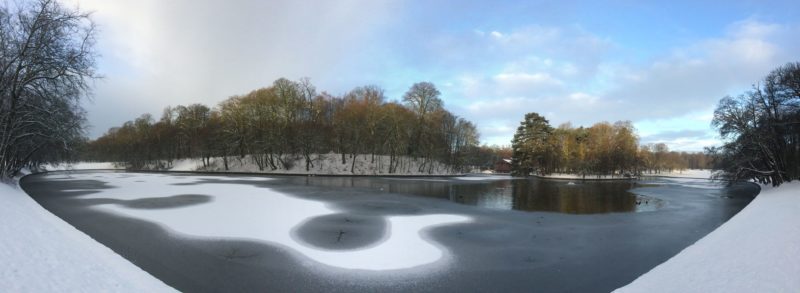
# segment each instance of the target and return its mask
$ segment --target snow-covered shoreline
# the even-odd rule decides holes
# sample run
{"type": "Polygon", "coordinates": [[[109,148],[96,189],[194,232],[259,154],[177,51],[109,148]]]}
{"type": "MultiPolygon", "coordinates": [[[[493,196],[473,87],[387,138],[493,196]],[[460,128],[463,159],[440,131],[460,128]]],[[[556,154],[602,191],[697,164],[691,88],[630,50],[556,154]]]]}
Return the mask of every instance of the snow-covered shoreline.
{"type": "Polygon", "coordinates": [[[204,165],[200,158],[174,160],[168,171],[202,171],[225,172],[260,173],[271,174],[308,175],[356,175],[391,176],[426,175],[430,176],[443,175],[455,175],[447,165],[434,161],[425,161],[421,159],[406,157],[396,157],[394,172],[389,173],[389,166],[392,162],[390,156],[376,155],[373,160],[371,155],[363,154],[352,157],[345,155],[345,163],[342,163],[340,154],[331,153],[327,154],[310,154],[311,164],[306,171],[306,159],[302,156],[295,157],[285,156],[286,166],[276,162],[277,169],[273,170],[268,166],[264,166],[263,170],[256,164],[254,159],[249,155],[242,158],[235,156],[228,157],[228,166],[227,171],[222,157],[211,157],[209,165],[204,165]]]}
{"type": "MultiPolygon", "coordinates": [[[[549,179],[572,180],[631,180],[631,178],[621,176],[599,175],[588,175],[584,176],[579,174],[554,173],[543,176],[539,175],[531,175],[538,178],[549,179]]],[[[644,174],[640,177],[660,177],[678,178],[711,179],[711,170],[703,169],[690,169],[686,170],[652,174],[644,174]]]]}
{"type": "MultiPolygon", "coordinates": [[[[800,221],[800,182],[790,182],[778,188],[762,187],[761,193],[747,207],[717,229],[625,287],[619,288],[618,292],[789,292],[800,288],[800,244],[800,226],[792,224],[800,221]]],[[[12,291],[36,292],[47,291],[79,291],[150,292],[173,291],[170,287],[142,270],[41,207],[18,187],[0,183],[0,236],[0,261],[0,287],[12,291]]],[[[77,164],[63,170],[94,169],[107,169],[110,165],[77,164]]],[[[686,177],[699,175],[689,173],[686,177]]]]}
{"type": "Polygon", "coordinates": [[[568,180],[586,180],[590,181],[594,180],[598,181],[619,180],[631,180],[636,178],[623,177],[621,176],[598,175],[587,175],[585,176],[577,174],[552,173],[544,176],[540,175],[530,175],[537,178],[547,179],[568,180]]]}
{"type": "MultiPolygon", "coordinates": [[[[236,156],[227,156],[227,169],[223,157],[210,157],[208,163],[204,164],[202,158],[191,158],[174,160],[169,163],[165,161],[145,165],[140,171],[177,171],[182,172],[260,174],[289,175],[346,176],[459,176],[465,173],[454,172],[449,166],[436,161],[426,161],[422,159],[400,156],[392,160],[389,156],[381,155],[374,156],[374,161],[371,155],[361,154],[353,158],[346,154],[346,163],[342,163],[340,154],[331,153],[327,154],[310,154],[311,164],[306,171],[306,159],[302,156],[295,157],[289,156],[284,156],[285,165],[276,162],[277,169],[273,170],[269,165],[259,168],[252,156],[248,155],[243,158],[236,156]],[[389,165],[393,165],[393,172],[389,172],[389,165]]],[[[110,162],[78,162],[55,165],[44,165],[43,169],[49,171],[99,169],[125,169],[123,165],[110,162]]]]}
{"type": "Polygon", "coordinates": [[[43,208],[16,185],[0,183],[0,261],[0,288],[7,292],[174,292],[174,289],[165,284],[106,247],[43,208]]]}
{"type": "Polygon", "coordinates": [[[789,182],[777,188],[762,185],[762,191],[749,205],[724,224],[675,256],[615,292],[797,292],[800,288],[800,215],[800,182],[789,182]]]}
{"type": "Polygon", "coordinates": [[[658,177],[679,178],[683,178],[706,179],[710,179],[712,175],[712,170],[706,169],[689,169],[683,170],[678,171],[668,172],[653,174],[645,174],[641,177],[658,177]]]}

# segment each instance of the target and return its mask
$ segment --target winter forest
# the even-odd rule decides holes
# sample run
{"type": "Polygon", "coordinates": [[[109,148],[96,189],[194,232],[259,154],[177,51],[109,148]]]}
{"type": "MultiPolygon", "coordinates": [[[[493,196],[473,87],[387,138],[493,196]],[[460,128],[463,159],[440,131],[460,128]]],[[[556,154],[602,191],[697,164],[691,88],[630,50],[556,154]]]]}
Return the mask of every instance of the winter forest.
{"type": "Polygon", "coordinates": [[[632,123],[628,121],[619,121],[615,123],[601,122],[587,128],[581,127],[574,128],[569,123],[563,124],[556,128],[551,127],[547,119],[536,113],[529,113],[521,123],[512,142],[513,154],[512,169],[514,174],[524,176],[528,174],[546,175],[554,173],[576,174],[585,176],[598,175],[616,175],[629,177],[646,173],[670,172],[674,170],[695,169],[706,169],[711,165],[705,154],[669,151],[668,145],[661,143],[640,145],[638,136],[632,123]]]}
{"type": "Polygon", "coordinates": [[[227,171],[229,157],[247,158],[257,165],[260,171],[268,170],[289,169],[298,157],[302,157],[307,171],[314,166],[318,154],[336,153],[340,156],[341,164],[355,164],[359,155],[367,155],[370,162],[375,163],[375,156],[389,156],[389,163],[384,172],[389,174],[396,173],[401,162],[410,157],[420,161],[418,172],[431,173],[436,163],[444,163],[455,173],[466,172],[468,153],[478,146],[478,133],[472,123],[451,113],[445,109],[438,90],[432,83],[422,82],[414,84],[402,98],[403,103],[387,101],[383,90],[376,86],[357,87],[343,96],[334,96],[324,92],[318,94],[314,86],[306,79],[295,82],[285,79],[278,79],[269,87],[258,89],[245,95],[231,97],[212,109],[199,103],[187,106],[168,107],[157,122],[148,113],[117,128],[110,129],[107,134],[87,144],[82,158],[89,160],[123,162],[130,168],[168,168],[173,160],[187,158],[203,158],[204,165],[213,157],[221,157],[227,171]]]}

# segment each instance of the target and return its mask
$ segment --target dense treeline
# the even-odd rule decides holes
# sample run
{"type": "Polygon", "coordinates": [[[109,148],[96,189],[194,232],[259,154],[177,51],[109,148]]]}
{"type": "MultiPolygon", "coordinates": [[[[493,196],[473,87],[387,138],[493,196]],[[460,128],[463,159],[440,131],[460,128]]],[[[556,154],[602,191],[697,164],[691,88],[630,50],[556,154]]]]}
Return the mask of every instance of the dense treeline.
{"type": "Polygon", "coordinates": [[[733,180],[754,180],[763,184],[770,183],[776,186],[789,181],[800,178],[800,61],[784,65],[774,70],[766,76],[762,83],[754,86],[752,90],[736,97],[727,96],[721,99],[714,113],[712,124],[718,128],[720,135],[727,141],[720,147],[706,150],[715,158],[716,164],[715,169],[722,170],[721,177],[733,180]]]}
{"type": "Polygon", "coordinates": [[[510,146],[505,146],[491,145],[493,146],[484,145],[479,147],[473,148],[471,152],[467,155],[468,164],[476,169],[481,171],[494,169],[496,163],[501,160],[511,158],[513,153],[510,146]]]}
{"type": "Polygon", "coordinates": [[[88,85],[94,77],[94,26],[87,14],[63,8],[57,1],[41,0],[16,3],[0,2],[0,180],[15,176],[22,168],[69,159],[76,146],[83,142],[84,112],[78,101],[89,91],[88,85]]]}
{"type": "Polygon", "coordinates": [[[556,173],[565,173],[585,175],[631,175],[688,169],[703,169],[708,167],[708,161],[703,153],[671,152],[665,143],[644,145],[640,146],[638,137],[632,124],[628,120],[614,123],[602,122],[587,128],[582,127],[574,128],[568,123],[555,128],[551,127],[548,120],[536,113],[527,113],[512,141],[512,174],[519,176],[526,176],[533,173],[541,175],[556,173]]]}
{"type": "Polygon", "coordinates": [[[383,90],[376,86],[357,87],[343,96],[333,96],[325,92],[318,94],[314,86],[306,79],[298,81],[278,79],[271,86],[225,100],[213,109],[200,104],[167,108],[158,121],[146,114],[119,127],[110,129],[106,134],[87,145],[86,155],[87,159],[124,162],[131,168],[166,168],[174,159],[189,158],[203,158],[204,164],[209,164],[212,157],[221,157],[227,170],[230,157],[249,158],[262,170],[290,169],[294,159],[303,156],[307,171],[314,166],[314,154],[333,153],[341,154],[341,164],[354,164],[358,154],[367,154],[373,162],[378,154],[391,157],[386,172],[395,173],[402,157],[411,157],[421,161],[418,172],[431,172],[435,162],[447,164],[454,171],[460,171],[467,166],[466,157],[478,145],[478,133],[472,123],[445,110],[439,92],[432,83],[424,82],[414,84],[402,98],[403,103],[387,102],[383,90]]]}

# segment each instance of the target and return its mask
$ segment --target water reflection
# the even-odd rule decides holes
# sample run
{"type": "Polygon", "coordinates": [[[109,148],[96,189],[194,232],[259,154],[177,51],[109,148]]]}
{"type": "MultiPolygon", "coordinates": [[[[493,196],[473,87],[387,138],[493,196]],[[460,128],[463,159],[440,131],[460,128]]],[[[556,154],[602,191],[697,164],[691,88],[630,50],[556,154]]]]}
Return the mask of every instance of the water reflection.
{"type": "Polygon", "coordinates": [[[642,206],[643,202],[647,202],[644,206],[650,206],[652,201],[652,206],[656,206],[656,199],[640,198],[627,191],[634,187],[631,182],[622,181],[592,182],[573,184],[566,183],[562,181],[530,180],[520,180],[512,183],[512,192],[515,202],[514,209],[533,211],[549,211],[576,214],[584,214],[637,211],[637,207],[642,206]]]}
{"type": "Polygon", "coordinates": [[[619,212],[636,212],[656,210],[664,203],[656,198],[638,196],[630,192],[636,183],[627,181],[605,181],[601,182],[581,181],[572,182],[560,180],[549,180],[503,177],[484,180],[460,180],[456,178],[393,178],[347,177],[295,177],[287,179],[293,184],[297,184],[338,188],[363,188],[377,191],[440,198],[464,204],[496,209],[557,212],[575,214],[589,214],[619,212]]]}
{"type": "Polygon", "coordinates": [[[530,179],[496,181],[480,185],[453,185],[452,187],[459,195],[455,201],[462,203],[496,209],[511,209],[529,211],[544,211],[577,214],[588,214],[618,212],[630,212],[656,210],[662,203],[659,199],[638,196],[628,191],[634,187],[632,182],[615,181],[578,183],[566,181],[530,179]]]}

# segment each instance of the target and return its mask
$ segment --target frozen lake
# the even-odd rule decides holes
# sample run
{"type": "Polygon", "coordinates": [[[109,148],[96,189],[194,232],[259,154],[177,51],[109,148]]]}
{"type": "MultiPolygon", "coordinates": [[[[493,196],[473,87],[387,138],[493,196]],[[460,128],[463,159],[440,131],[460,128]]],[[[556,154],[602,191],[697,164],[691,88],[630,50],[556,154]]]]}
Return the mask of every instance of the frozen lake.
{"type": "Polygon", "coordinates": [[[520,291],[568,291],[607,292],[628,283],[714,229],[745,207],[759,188],[746,184],[724,187],[705,180],[681,179],[657,179],[632,182],[577,182],[501,177],[405,178],[347,177],[236,176],[113,172],[71,172],[27,176],[21,183],[24,189],[44,207],[180,291],[520,291]]]}

